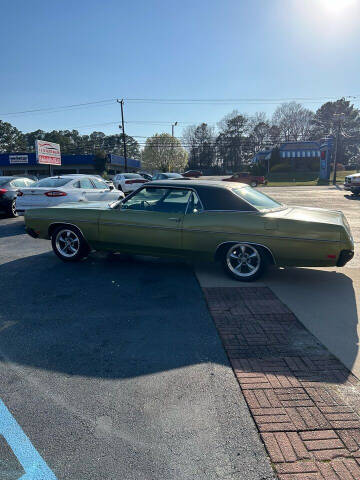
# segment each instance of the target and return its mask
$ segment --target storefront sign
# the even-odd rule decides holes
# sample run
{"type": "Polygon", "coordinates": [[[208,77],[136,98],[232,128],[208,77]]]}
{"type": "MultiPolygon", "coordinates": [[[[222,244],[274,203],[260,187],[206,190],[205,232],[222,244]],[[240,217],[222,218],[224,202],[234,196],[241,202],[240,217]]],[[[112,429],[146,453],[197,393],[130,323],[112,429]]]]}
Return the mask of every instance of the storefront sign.
{"type": "Polygon", "coordinates": [[[9,163],[12,164],[28,164],[28,155],[9,155],[9,163]]]}
{"type": "Polygon", "coordinates": [[[41,140],[35,140],[36,151],[36,155],[37,163],[40,164],[57,165],[61,165],[61,160],[60,145],[58,144],[41,140]]]}

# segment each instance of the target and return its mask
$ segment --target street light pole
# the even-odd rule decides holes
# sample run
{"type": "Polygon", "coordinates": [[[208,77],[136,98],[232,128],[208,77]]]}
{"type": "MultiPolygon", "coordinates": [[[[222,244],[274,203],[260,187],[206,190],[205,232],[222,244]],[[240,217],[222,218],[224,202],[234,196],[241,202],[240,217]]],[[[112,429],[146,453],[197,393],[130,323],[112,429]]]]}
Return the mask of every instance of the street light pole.
{"type": "Polygon", "coordinates": [[[121,110],[122,124],[121,126],[123,134],[123,140],[124,158],[124,167],[126,173],[128,171],[127,164],[127,158],[126,143],[126,139],[124,123],[124,114],[123,109],[124,101],[122,98],[121,102],[118,98],[117,101],[121,106],[121,110]]]}

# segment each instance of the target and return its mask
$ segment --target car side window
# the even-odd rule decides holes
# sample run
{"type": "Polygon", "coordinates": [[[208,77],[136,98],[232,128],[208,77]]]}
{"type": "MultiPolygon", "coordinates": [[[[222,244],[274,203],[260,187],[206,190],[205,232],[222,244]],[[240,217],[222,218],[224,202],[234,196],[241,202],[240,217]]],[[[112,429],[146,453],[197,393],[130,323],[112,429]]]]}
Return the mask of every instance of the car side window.
{"type": "Polygon", "coordinates": [[[161,188],[147,187],[142,189],[122,203],[122,209],[127,209],[145,211],[164,213],[177,213],[184,214],[186,210],[191,191],[183,189],[161,188]]]}
{"type": "Polygon", "coordinates": [[[167,188],[143,188],[129,198],[122,202],[121,208],[124,209],[146,211],[153,211],[158,202],[167,194],[168,190],[167,188]]]}
{"type": "Polygon", "coordinates": [[[189,199],[192,193],[191,190],[179,189],[169,189],[169,194],[164,198],[159,206],[160,211],[171,213],[180,213],[184,214],[186,210],[189,199]]]}
{"type": "Polygon", "coordinates": [[[95,186],[96,189],[108,189],[108,187],[105,182],[101,181],[101,180],[96,178],[92,178],[92,181],[95,186]]]}
{"type": "Polygon", "coordinates": [[[202,205],[198,196],[195,192],[192,192],[190,196],[188,206],[186,212],[186,214],[192,214],[199,213],[202,209],[202,205]]]}
{"type": "Polygon", "coordinates": [[[89,178],[84,178],[80,179],[80,188],[87,189],[94,189],[94,185],[92,183],[89,178]]]}

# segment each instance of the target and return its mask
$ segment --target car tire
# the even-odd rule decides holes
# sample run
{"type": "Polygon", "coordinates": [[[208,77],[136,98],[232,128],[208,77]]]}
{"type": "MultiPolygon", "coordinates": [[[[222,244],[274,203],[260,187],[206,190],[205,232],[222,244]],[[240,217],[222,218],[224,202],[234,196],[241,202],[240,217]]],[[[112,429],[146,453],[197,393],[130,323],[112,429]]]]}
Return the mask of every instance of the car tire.
{"type": "Polygon", "coordinates": [[[257,187],[258,183],[257,181],[251,181],[250,186],[253,187],[257,187]]]}
{"type": "Polygon", "coordinates": [[[18,214],[16,210],[16,199],[13,199],[8,209],[7,213],[9,217],[14,218],[18,216],[18,214]]]}
{"type": "Polygon", "coordinates": [[[266,259],[262,249],[254,245],[243,243],[237,243],[231,245],[225,250],[222,261],[225,272],[232,278],[239,281],[248,282],[256,280],[265,272],[267,265],[266,259]]]}
{"type": "Polygon", "coordinates": [[[74,262],[79,261],[88,255],[90,250],[88,245],[81,233],[76,227],[64,225],[55,230],[51,237],[52,247],[55,254],[64,262],[74,262]]]}

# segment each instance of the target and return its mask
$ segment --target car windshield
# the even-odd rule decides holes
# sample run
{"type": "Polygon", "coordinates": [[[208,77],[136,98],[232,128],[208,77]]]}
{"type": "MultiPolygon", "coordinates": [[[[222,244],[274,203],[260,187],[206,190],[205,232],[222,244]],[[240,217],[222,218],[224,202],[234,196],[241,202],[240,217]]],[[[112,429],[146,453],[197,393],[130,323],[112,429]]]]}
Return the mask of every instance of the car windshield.
{"type": "Polygon", "coordinates": [[[52,187],[59,187],[63,186],[73,180],[72,178],[46,178],[37,182],[33,185],[31,186],[36,187],[47,187],[45,188],[52,187]]]}
{"type": "Polygon", "coordinates": [[[266,195],[250,187],[245,187],[241,188],[237,188],[231,189],[236,195],[245,200],[257,209],[261,211],[281,207],[282,205],[266,195]]]}

